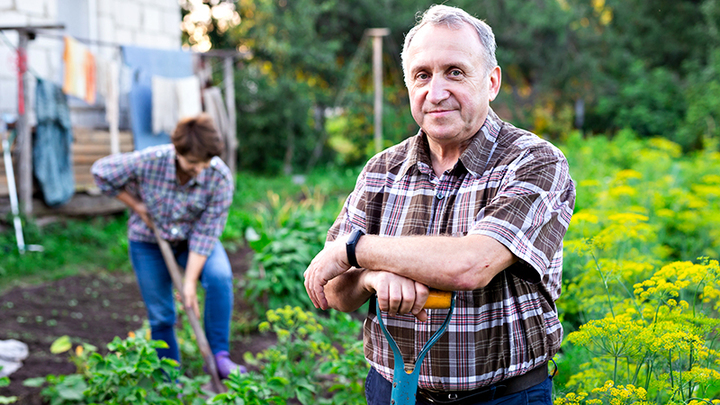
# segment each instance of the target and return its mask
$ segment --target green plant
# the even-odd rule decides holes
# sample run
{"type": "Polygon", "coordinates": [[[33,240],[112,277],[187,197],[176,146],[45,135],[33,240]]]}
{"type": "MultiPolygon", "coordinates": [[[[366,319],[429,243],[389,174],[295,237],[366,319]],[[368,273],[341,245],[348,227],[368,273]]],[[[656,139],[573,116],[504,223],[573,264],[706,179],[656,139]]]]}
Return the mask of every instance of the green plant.
{"type": "MultiPolygon", "coordinates": [[[[194,378],[185,377],[174,360],[158,358],[156,348],[167,347],[166,343],[161,341],[149,341],[142,337],[137,337],[132,333],[125,341],[117,337],[107,346],[109,353],[103,356],[96,352],[90,352],[81,368],[85,373],[65,376],[49,376],[24,381],[26,385],[38,387],[47,384],[41,393],[52,405],[81,404],[202,404],[207,393],[202,390],[201,386],[209,381],[209,377],[205,376],[194,378]]],[[[61,338],[58,348],[66,348],[65,339],[61,338]]],[[[77,359],[83,358],[81,353],[77,359]]]]}
{"type": "Polygon", "coordinates": [[[249,241],[251,247],[256,250],[251,266],[240,286],[258,314],[269,308],[276,308],[287,304],[308,309],[313,307],[303,286],[303,273],[317,252],[322,249],[327,231],[332,221],[332,216],[336,213],[325,208],[325,197],[317,192],[313,194],[306,193],[300,203],[290,200],[282,202],[278,194],[268,192],[269,206],[260,206],[257,221],[259,232],[255,231],[256,237],[249,241]]]}
{"type": "MultiPolygon", "coordinates": [[[[13,403],[17,401],[17,396],[7,397],[0,395],[0,404],[9,404],[13,403]]],[[[0,377],[0,387],[4,387],[9,385],[10,383],[9,378],[7,377],[0,377]]],[[[0,366],[0,370],[2,370],[3,366],[0,366]]]]}
{"type": "Polygon", "coordinates": [[[358,340],[360,323],[346,314],[337,313],[328,318],[318,318],[314,313],[304,311],[299,307],[286,307],[267,311],[267,321],[260,324],[261,331],[273,331],[277,337],[277,344],[255,355],[246,352],[245,360],[247,364],[259,367],[261,374],[251,373],[245,376],[234,376],[229,380],[229,392],[213,398],[221,403],[240,403],[238,399],[247,400],[252,404],[261,403],[284,404],[290,401],[298,401],[303,404],[364,404],[364,391],[363,382],[368,369],[362,350],[362,342],[358,340]],[[343,328],[344,334],[326,333],[324,325],[328,325],[330,331],[336,332],[343,328]]]}

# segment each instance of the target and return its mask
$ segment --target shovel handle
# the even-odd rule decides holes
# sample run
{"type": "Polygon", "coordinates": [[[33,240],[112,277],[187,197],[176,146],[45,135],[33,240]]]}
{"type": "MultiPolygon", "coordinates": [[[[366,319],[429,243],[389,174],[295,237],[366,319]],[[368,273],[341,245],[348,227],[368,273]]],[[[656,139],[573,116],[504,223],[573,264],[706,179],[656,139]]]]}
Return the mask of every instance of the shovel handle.
{"type": "Polygon", "coordinates": [[[434,290],[431,289],[428,296],[427,300],[424,306],[424,309],[445,309],[450,308],[452,299],[452,292],[448,291],[434,290]]]}

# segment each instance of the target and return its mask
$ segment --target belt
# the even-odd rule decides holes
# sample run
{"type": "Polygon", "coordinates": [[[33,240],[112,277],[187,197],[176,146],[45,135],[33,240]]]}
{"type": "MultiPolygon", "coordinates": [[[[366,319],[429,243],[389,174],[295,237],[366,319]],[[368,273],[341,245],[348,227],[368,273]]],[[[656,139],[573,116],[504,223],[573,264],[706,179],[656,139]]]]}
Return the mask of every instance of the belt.
{"type": "Polygon", "coordinates": [[[541,366],[537,367],[522,375],[512,377],[489,386],[482,387],[478,389],[470,391],[432,391],[424,389],[418,389],[418,394],[430,403],[439,404],[468,405],[480,402],[490,401],[508,395],[522,391],[541,383],[548,377],[547,363],[543,363],[541,366]]]}

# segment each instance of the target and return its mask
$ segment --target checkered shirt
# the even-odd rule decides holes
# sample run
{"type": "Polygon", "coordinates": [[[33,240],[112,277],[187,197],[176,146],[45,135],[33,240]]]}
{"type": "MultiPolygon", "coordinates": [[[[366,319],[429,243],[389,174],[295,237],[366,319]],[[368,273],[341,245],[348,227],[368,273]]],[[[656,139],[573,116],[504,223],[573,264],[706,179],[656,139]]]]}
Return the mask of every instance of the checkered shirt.
{"type": "MultiPolygon", "coordinates": [[[[137,198],[147,206],[150,216],[160,231],[162,237],[170,242],[188,240],[189,250],[205,256],[209,255],[225,226],[234,188],[231,172],[219,157],[214,157],[209,167],[183,185],[178,182],[176,171],[176,153],[173,144],[167,144],[128,153],[111,155],[96,161],[91,168],[96,183],[102,192],[109,196],[115,196],[124,190],[137,198]]],[[[133,210],[128,221],[128,240],[156,243],[154,233],[133,210]]]]}
{"type": "MultiPolygon", "coordinates": [[[[432,170],[427,141],[422,132],[373,157],[363,169],[339,216],[327,234],[330,241],[357,228],[369,234],[391,237],[411,235],[444,235],[457,237],[472,234],[489,236],[500,242],[519,258],[518,262],[500,273],[483,289],[458,292],[455,311],[447,331],[430,351],[421,366],[419,387],[439,391],[462,391],[471,390],[525,373],[549,360],[559,350],[563,334],[554,303],[561,293],[562,242],[573,212],[576,188],[569,174],[567,161],[560,150],[533,134],[503,122],[491,109],[484,125],[461,156],[456,166],[438,178],[432,170]]],[[[409,315],[384,318],[402,353],[406,364],[414,361],[424,344],[445,319],[447,310],[429,310],[429,321],[421,322],[409,315]]],[[[365,355],[370,364],[390,381],[393,375],[393,354],[379,326],[372,304],[364,325],[365,355]]]]}

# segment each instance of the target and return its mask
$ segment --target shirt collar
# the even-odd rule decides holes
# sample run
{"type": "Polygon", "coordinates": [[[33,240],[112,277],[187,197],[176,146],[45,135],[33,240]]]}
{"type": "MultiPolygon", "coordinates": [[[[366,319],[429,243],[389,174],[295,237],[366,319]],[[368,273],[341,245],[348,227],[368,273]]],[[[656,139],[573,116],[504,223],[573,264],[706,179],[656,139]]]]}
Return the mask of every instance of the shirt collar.
{"type": "Polygon", "coordinates": [[[202,185],[208,181],[208,177],[210,168],[207,168],[201,172],[195,177],[192,178],[186,183],[181,186],[177,177],[177,155],[174,147],[168,148],[168,157],[169,161],[168,163],[170,167],[166,172],[166,181],[170,182],[171,184],[175,184],[180,187],[188,187],[196,185],[202,185]]]}
{"type": "MultiPolygon", "coordinates": [[[[476,177],[480,177],[484,171],[492,156],[497,146],[497,138],[503,122],[490,107],[485,121],[478,132],[474,135],[466,150],[461,155],[456,168],[460,165],[464,167],[470,174],[476,177]]],[[[424,174],[430,173],[432,165],[429,153],[429,146],[425,133],[420,129],[416,135],[409,140],[408,156],[400,170],[400,176],[405,175],[411,168],[415,168],[424,174]]]]}

